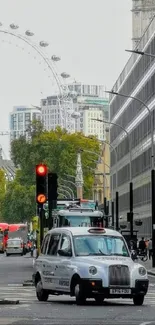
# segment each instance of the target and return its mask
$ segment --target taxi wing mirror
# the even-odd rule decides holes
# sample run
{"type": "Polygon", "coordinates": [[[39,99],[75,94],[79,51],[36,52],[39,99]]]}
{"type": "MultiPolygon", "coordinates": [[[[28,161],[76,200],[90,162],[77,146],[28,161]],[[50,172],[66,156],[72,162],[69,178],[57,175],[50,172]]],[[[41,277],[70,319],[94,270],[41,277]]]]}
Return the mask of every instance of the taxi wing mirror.
{"type": "Polygon", "coordinates": [[[72,255],[71,251],[67,250],[59,249],[58,252],[59,255],[62,256],[71,257],[72,255]]]}
{"type": "Polygon", "coordinates": [[[137,254],[134,250],[131,254],[131,257],[134,262],[137,258],[137,254]]]}

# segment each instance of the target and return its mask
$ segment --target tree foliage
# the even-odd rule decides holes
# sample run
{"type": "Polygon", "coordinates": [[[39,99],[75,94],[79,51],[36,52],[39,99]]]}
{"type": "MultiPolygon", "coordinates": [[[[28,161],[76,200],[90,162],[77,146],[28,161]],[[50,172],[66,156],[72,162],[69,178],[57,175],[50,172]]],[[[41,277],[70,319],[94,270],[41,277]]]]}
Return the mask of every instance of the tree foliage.
{"type": "Polygon", "coordinates": [[[5,196],[5,189],[6,185],[5,174],[3,170],[1,168],[0,170],[0,221],[3,221],[3,212],[2,214],[3,203],[5,196]]]}
{"type": "Polygon", "coordinates": [[[90,197],[93,180],[93,173],[92,169],[94,169],[96,165],[97,155],[94,153],[99,154],[99,142],[95,137],[91,138],[86,137],[81,133],[76,133],[70,134],[58,127],[55,131],[53,130],[49,131],[41,131],[40,133],[35,130],[35,135],[31,135],[30,139],[28,140],[24,137],[13,141],[11,145],[11,149],[12,159],[16,166],[20,166],[21,170],[20,177],[20,184],[22,185],[26,184],[26,185],[30,186],[35,184],[35,165],[42,162],[47,164],[50,171],[58,173],[59,177],[66,178],[65,174],[71,175],[75,176],[76,170],[77,154],[80,148],[82,152],[81,154],[84,176],[84,184],[85,196],[90,197]],[[88,151],[93,153],[86,152],[88,151]]]}
{"type": "Polygon", "coordinates": [[[3,218],[6,222],[10,223],[17,222],[23,222],[28,221],[31,219],[32,215],[35,215],[35,199],[34,201],[35,195],[35,186],[25,186],[18,183],[16,179],[12,182],[8,182],[6,193],[3,202],[3,210],[2,208],[3,214],[3,218]]]}
{"type": "MultiPolygon", "coordinates": [[[[8,184],[3,206],[3,213],[6,220],[11,220],[20,221],[25,219],[28,220],[31,216],[35,214],[35,168],[36,164],[43,163],[47,164],[49,171],[58,173],[59,179],[69,179],[67,175],[71,175],[75,177],[76,173],[77,154],[80,149],[81,151],[81,156],[84,178],[84,198],[92,198],[92,187],[94,178],[93,171],[96,167],[97,155],[94,153],[99,154],[100,148],[98,140],[94,137],[86,137],[81,133],[76,133],[70,134],[65,130],[59,127],[55,130],[47,131],[44,130],[41,122],[34,121],[27,130],[26,136],[21,137],[17,140],[13,140],[11,144],[11,157],[15,165],[18,169],[15,180],[12,183],[8,184]]],[[[74,182],[74,178],[70,178],[70,180],[74,182]]],[[[73,186],[68,183],[67,186],[73,186]]],[[[75,187],[71,188],[75,191],[75,187]]]]}

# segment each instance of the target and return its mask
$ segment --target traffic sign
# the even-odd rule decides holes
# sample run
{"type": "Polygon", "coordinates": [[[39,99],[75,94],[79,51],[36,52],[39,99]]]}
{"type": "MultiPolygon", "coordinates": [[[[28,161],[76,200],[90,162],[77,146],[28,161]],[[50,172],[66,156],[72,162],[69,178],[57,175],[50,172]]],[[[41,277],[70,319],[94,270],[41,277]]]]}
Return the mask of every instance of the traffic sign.
{"type": "Polygon", "coordinates": [[[47,199],[45,195],[43,194],[39,194],[37,197],[37,202],[41,204],[44,204],[45,203],[47,199]]]}

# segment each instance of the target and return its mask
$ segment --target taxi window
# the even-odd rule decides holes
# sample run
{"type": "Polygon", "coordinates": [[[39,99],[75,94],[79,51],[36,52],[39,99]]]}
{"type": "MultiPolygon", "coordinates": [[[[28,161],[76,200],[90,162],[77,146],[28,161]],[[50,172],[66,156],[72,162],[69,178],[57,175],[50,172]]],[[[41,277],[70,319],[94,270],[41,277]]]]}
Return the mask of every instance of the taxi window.
{"type": "Polygon", "coordinates": [[[41,252],[42,254],[46,254],[48,244],[50,235],[46,235],[43,241],[42,248],[41,247],[41,252]]]}
{"type": "Polygon", "coordinates": [[[61,242],[60,249],[69,251],[70,249],[71,251],[71,242],[70,237],[64,234],[63,236],[62,234],[62,236],[61,242]]]}
{"type": "Polygon", "coordinates": [[[125,243],[122,237],[107,236],[93,235],[89,236],[89,235],[84,236],[80,235],[82,236],[75,236],[74,238],[74,242],[75,254],[78,256],[99,255],[112,256],[110,255],[125,256],[129,256],[129,252],[125,243]]]}
{"type": "Polygon", "coordinates": [[[48,249],[47,254],[50,255],[57,255],[57,252],[60,238],[60,234],[52,234],[50,238],[48,249]]]}

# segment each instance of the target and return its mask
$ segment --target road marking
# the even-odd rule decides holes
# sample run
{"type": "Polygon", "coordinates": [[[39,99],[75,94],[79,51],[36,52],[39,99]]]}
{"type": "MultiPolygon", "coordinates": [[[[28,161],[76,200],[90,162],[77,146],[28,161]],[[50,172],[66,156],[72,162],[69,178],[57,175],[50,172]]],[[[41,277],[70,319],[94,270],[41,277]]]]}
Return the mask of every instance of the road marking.
{"type": "Polygon", "coordinates": [[[151,321],[149,322],[145,322],[138,324],[141,325],[148,325],[154,323],[151,321]]]}
{"type": "Polygon", "coordinates": [[[23,284],[9,284],[6,286],[11,287],[23,287],[23,284]]]}

